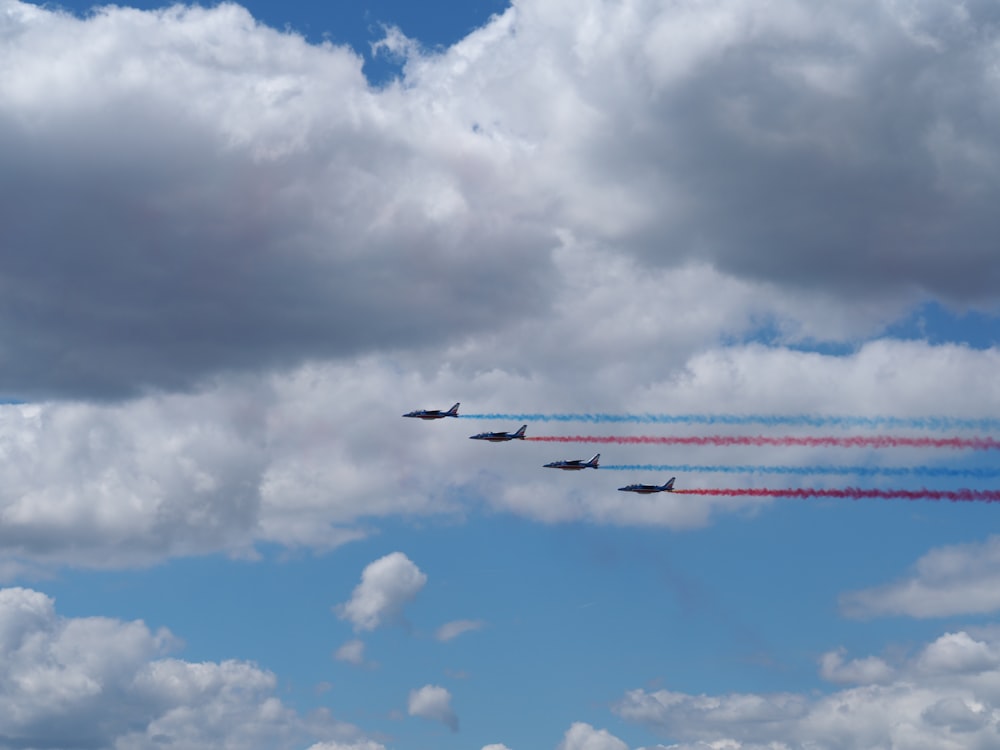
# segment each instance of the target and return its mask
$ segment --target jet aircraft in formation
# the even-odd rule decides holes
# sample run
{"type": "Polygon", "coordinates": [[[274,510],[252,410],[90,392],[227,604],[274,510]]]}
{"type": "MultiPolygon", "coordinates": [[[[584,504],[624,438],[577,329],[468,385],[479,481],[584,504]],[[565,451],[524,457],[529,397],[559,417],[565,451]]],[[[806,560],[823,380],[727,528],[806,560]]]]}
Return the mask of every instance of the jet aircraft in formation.
{"type": "Polygon", "coordinates": [[[460,403],[455,403],[448,411],[436,410],[415,410],[401,416],[405,417],[418,418],[426,420],[439,419],[446,417],[457,417],[460,403]]]}
{"type": "Polygon", "coordinates": [[[588,468],[592,468],[597,469],[600,456],[599,452],[589,460],[585,461],[581,459],[556,461],[544,465],[544,468],[551,468],[567,470],[580,470],[588,468]]]}
{"type": "MultiPolygon", "coordinates": [[[[588,468],[599,468],[598,464],[600,457],[599,453],[586,461],[579,459],[555,461],[544,465],[544,468],[551,468],[565,470],[580,470],[588,468]]],[[[503,442],[519,439],[524,439],[527,425],[522,425],[517,431],[512,433],[503,431],[495,432],[486,432],[471,436],[470,439],[483,440],[493,442],[503,442]]],[[[456,402],[449,410],[417,410],[406,413],[403,417],[417,418],[427,420],[441,419],[447,417],[457,417],[460,403],[456,402]]],[[[619,491],[633,492],[643,494],[649,494],[659,492],[673,492],[675,478],[672,478],[662,485],[634,484],[619,488],[619,491]]]]}
{"type": "Polygon", "coordinates": [[[494,442],[502,442],[517,439],[524,439],[527,425],[522,425],[515,433],[505,432],[486,432],[471,436],[470,439],[483,440],[494,442]]]}
{"type": "Polygon", "coordinates": [[[675,477],[671,477],[665,484],[661,485],[634,484],[619,488],[619,491],[633,492],[641,494],[649,494],[659,492],[673,492],[674,487],[675,477]]]}

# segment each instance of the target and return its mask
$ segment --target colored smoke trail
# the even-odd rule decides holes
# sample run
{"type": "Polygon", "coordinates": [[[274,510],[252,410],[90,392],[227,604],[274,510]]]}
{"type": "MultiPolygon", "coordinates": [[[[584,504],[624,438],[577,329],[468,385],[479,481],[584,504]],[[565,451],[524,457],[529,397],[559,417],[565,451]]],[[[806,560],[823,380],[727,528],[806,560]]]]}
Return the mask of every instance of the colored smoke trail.
{"type": "Polygon", "coordinates": [[[1000,490],[973,490],[969,489],[949,490],[932,490],[924,488],[917,490],[886,490],[849,487],[842,489],[821,489],[799,488],[773,489],[768,488],[710,489],[682,489],[674,490],[674,494],[732,497],[759,497],[809,499],[814,498],[873,499],[933,500],[938,501],[944,500],[954,502],[983,502],[987,503],[1000,502],[1000,490]]]}
{"type": "Polygon", "coordinates": [[[798,476],[822,475],[871,476],[912,476],[986,479],[1000,477],[1000,468],[961,468],[926,466],[899,467],[847,466],[778,466],[746,465],[702,465],[642,464],[600,465],[601,470],[691,473],[759,474],[793,475],[798,476]]]}
{"type": "Polygon", "coordinates": [[[943,438],[892,436],[785,436],[775,437],[763,436],[711,435],[707,436],[536,436],[524,438],[531,441],[570,443],[593,443],[627,445],[647,444],[662,445],[725,446],[830,447],[859,448],[892,448],[903,447],[926,448],[943,448],[957,450],[1000,450],[1000,440],[989,437],[973,437],[967,438],[951,437],[943,438]]]}
{"type": "Polygon", "coordinates": [[[963,430],[1000,431],[1000,418],[963,418],[939,416],[914,417],[806,415],[726,414],[596,414],[490,413],[479,414],[460,414],[460,418],[481,420],[485,419],[526,422],[571,422],[706,425],[755,425],[801,427],[835,427],[881,429],[916,429],[932,431],[963,430]]]}

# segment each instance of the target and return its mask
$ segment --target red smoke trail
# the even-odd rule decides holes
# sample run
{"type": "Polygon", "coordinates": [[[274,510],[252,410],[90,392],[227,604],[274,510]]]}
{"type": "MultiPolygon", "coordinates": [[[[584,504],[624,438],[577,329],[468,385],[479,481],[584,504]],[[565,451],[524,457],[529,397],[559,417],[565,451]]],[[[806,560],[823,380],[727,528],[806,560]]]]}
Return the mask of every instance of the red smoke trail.
{"type": "Polygon", "coordinates": [[[779,489],[759,488],[719,489],[682,489],[674,490],[674,494],[702,495],[730,497],[761,497],[806,499],[813,498],[871,499],[938,500],[945,500],[953,502],[1000,502],[1000,490],[973,490],[969,489],[949,490],[932,490],[924,488],[917,490],[889,490],[848,487],[843,489],[820,489],[798,488],[779,489]]]}
{"type": "Polygon", "coordinates": [[[778,437],[726,435],[710,435],[706,436],[533,436],[524,439],[534,441],[569,443],[600,443],[625,445],[640,444],[714,446],[775,446],[842,447],[889,448],[902,447],[983,450],[1000,450],[1000,440],[990,437],[971,437],[967,438],[951,437],[942,438],[895,436],[784,436],[778,437]]]}

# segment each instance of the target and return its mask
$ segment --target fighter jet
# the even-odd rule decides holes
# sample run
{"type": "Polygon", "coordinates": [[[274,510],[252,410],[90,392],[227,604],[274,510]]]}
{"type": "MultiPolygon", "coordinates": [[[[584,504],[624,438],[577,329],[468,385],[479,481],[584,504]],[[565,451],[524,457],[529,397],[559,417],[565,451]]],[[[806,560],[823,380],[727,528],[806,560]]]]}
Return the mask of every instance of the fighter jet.
{"type": "Polygon", "coordinates": [[[517,439],[524,439],[526,429],[526,425],[522,425],[515,433],[503,432],[486,432],[471,436],[470,439],[483,440],[494,442],[502,442],[517,439]]]}
{"type": "Polygon", "coordinates": [[[459,403],[455,403],[448,411],[434,410],[415,410],[401,416],[405,417],[418,418],[426,420],[440,419],[446,417],[458,417],[458,411],[459,403]]]}
{"type": "Polygon", "coordinates": [[[665,484],[660,486],[656,485],[634,484],[619,488],[619,491],[633,492],[643,494],[647,494],[659,492],[673,492],[675,477],[671,477],[665,484]]]}
{"type": "Polygon", "coordinates": [[[573,460],[563,460],[545,464],[543,468],[551,468],[567,470],[581,470],[587,468],[591,468],[598,469],[599,453],[586,462],[581,459],[573,460]]]}

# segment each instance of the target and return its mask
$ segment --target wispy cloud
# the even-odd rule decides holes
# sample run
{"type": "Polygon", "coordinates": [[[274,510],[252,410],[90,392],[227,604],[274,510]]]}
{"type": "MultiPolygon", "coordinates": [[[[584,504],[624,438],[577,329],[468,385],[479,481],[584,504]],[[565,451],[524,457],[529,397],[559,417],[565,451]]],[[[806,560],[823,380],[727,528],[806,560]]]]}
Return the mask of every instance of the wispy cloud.
{"type": "Polygon", "coordinates": [[[1000,536],[992,536],[982,542],[946,546],[932,550],[916,561],[910,574],[896,581],[872,588],[845,593],[840,596],[840,609],[848,616],[862,619],[889,616],[907,616],[921,618],[945,617],[964,614],[981,614],[1000,610],[1000,536]]]}
{"type": "Polygon", "coordinates": [[[438,628],[435,634],[436,639],[443,642],[449,641],[465,633],[481,629],[486,625],[485,621],[479,620],[459,620],[450,622],[444,624],[438,628]]]}

